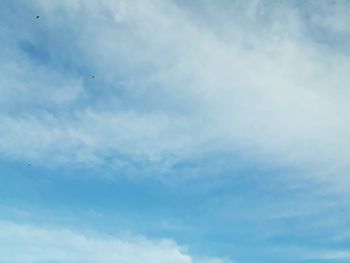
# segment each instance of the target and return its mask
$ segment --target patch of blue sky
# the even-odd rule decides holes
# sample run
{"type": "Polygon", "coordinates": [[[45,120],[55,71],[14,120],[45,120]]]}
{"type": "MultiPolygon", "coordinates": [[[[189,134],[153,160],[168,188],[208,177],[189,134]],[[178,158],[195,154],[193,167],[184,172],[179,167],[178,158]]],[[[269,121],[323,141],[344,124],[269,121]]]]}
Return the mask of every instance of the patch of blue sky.
{"type": "MultiPolygon", "coordinates": [[[[21,222],[32,222],[45,225],[58,224],[80,229],[89,228],[108,233],[119,233],[134,232],[155,238],[171,236],[179,242],[189,244],[194,251],[199,254],[205,250],[211,256],[225,255],[240,258],[245,262],[259,262],[261,256],[272,262],[278,262],[281,258],[287,262],[301,262],[290,255],[268,250],[276,246],[282,250],[292,246],[324,247],[331,248],[327,238],[330,233],[324,232],[322,226],[313,228],[313,224],[320,224],[319,213],[323,216],[321,221],[339,217],[342,212],[337,209],[323,212],[322,199],[328,199],[319,195],[296,190],[292,191],[277,182],[272,186],[276,173],[270,175],[266,172],[247,170],[240,171],[238,175],[224,178],[220,175],[203,182],[201,176],[172,184],[165,183],[148,177],[136,179],[119,175],[113,179],[98,178],[88,170],[80,170],[77,175],[69,171],[56,171],[39,169],[32,165],[22,164],[22,172],[19,164],[2,164],[1,170],[7,176],[1,178],[2,189],[1,194],[2,205],[27,210],[29,216],[10,216],[11,212],[4,210],[8,218],[21,222]],[[312,208],[308,208],[308,201],[316,209],[312,215],[312,208]]],[[[350,217],[349,213],[341,216],[350,217]]]]}

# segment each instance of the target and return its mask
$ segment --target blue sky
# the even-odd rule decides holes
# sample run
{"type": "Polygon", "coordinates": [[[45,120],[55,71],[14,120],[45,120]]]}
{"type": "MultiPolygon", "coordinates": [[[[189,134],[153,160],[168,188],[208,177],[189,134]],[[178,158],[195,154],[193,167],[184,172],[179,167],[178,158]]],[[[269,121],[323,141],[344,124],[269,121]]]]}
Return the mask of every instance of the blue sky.
{"type": "Polygon", "coordinates": [[[243,263],[348,262],[350,258],[349,161],[349,82],[350,1],[252,1],[114,0],[9,1],[4,0],[0,12],[0,262],[42,263],[73,262],[137,263],[141,261],[156,263],[243,263]]]}

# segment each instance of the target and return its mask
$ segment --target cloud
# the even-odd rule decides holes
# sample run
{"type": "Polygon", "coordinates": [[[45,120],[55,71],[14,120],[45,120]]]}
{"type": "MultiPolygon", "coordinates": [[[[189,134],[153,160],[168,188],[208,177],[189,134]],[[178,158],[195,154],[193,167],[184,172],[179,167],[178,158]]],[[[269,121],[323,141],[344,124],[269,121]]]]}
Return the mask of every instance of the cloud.
{"type": "MultiPolygon", "coordinates": [[[[349,127],[347,119],[349,111],[347,85],[350,66],[347,55],[337,45],[318,39],[317,32],[329,30],[330,19],[319,22],[321,12],[313,5],[298,5],[256,1],[237,1],[227,7],[224,1],[212,3],[208,2],[192,7],[180,1],[89,1],[70,1],[50,2],[36,0],[30,7],[21,1],[24,10],[34,10],[41,15],[40,21],[27,27],[27,33],[4,25],[3,36],[10,36],[6,46],[10,53],[2,68],[16,57],[17,59],[1,78],[5,82],[1,87],[4,101],[15,97],[19,89],[21,96],[2,108],[0,116],[2,124],[0,150],[3,156],[20,159],[32,159],[44,164],[89,163],[100,165],[111,160],[118,168],[141,162],[162,167],[171,167],[177,162],[208,153],[237,152],[246,157],[269,166],[292,166],[322,178],[334,173],[342,175],[348,171],[349,145],[348,141],[349,127]],[[12,44],[22,42],[31,43],[32,51],[12,44]],[[34,50],[46,50],[40,57],[34,50]],[[20,59],[28,66],[20,68],[20,59]],[[97,77],[93,80],[89,79],[91,74],[97,77]],[[305,13],[311,18],[306,20],[305,13]],[[322,29],[314,29],[315,25],[322,29]]],[[[340,28],[345,16],[338,16],[339,4],[330,15],[339,18],[336,28],[340,28]]]]}
{"type": "Polygon", "coordinates": [[[119,239],[115,237],[96,233],[84,234],[67,229],[61,228],[48,228],[19,224],[7,221],[0,221],[0,260],[6,262],[21,262],[25,263],[44,262],[95,262],[134,263],[144,261],[148,262],[161,263],[224,263],[224,261],[217,259],[208,259],[198,260],[189,255],[186,251],[171,240],[164,239],[156,241],[152,241],[142,237],[138,237],[127,239],[119,239]]]}
{"type": "Polygon", "coordinates": [[[305,251],[303,252],[304,256],[303,258],[307,260],[319,260],[326,261],[333,260],[331,261],[337,260],[341,260],[339,261],[344,262],[350,259],[350,251],[346,250],[328,250],[324,249],[326,250],[305,251]]]}

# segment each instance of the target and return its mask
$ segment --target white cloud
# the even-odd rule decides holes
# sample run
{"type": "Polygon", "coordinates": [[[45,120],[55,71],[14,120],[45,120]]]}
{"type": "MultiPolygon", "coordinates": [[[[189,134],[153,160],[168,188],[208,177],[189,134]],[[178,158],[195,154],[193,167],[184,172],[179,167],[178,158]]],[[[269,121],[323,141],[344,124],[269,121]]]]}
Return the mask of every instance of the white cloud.
{"type": "Polygon", "coordinates": [[[196,260],[182,248],[172,241],[164,239],[156,241],[152,241],[142,237],[125,239],[121,239],[114,237],[96,233],[84,234],[67,229],[59,228],[46,228],[29,225],[17,224],[12,222],[0,221],[0,261],[5,262],[14,263],[18,262],[25,263],[50,262],[92,262],[130,263],[148,262],[159,263],[223,263],[221,259],[196,260]]]}
{"type": "MultiPolygon", "coordinates": [[[[67,61],[77,67],[83,64],[95,71],[98,84],[87,103],[83,103],[83,94],[91,92],[90,84],[79,84],[79,78],[72,77],[68,82],[77,84],[63,85],[54,92],[48,92],[36,100],[28,99],[28,103],[36,110],[39,104],[44,111],[25,112],[19,111],[15,117],[7,114],[8,108],[1,113],[1,137],[0,150],[3,155],[19,158],[34,158],[39,162],[50,163],[82,162],[103,163],[106,156],[125,156],[138,162],[156,162],[165,163],[188,158],[194,154],[221,151],[229,152],[239,150],[245,156],[273,165],[289,165],[319,174],[342,173],[348,171],[347,162],[349,155],[348,90],[350,63],[346,55],[331,47],[326,47],[305,34],[305,23],[298,8],[291,5],[264,4],[259,1],[253,1],[249,5],[237,0],[233,8],[226,9],[219,3],[207,3],[206,13],[195,12],[172,1],[106,1],[63,1],[57,2],[35,1],[36,8],[42,13],[44,26],[54,40],[71,40],[66,52],[58,51],[59,43],[48,47],[52,59],[67,61]],[[67,110],[57,109],[53,107],[63,101],[67,110]],[[266,14],[271,11],[271,16],[267,19],[266,14]]],[[[26,91],[38,86],[33,82],[23,81],[20,87],[26,91]]],[[[10,86],[5,83],[1,88],[6,96],[10,86]]],[[[35,80],[39,73],[29,71],[35,80]]],[[[339,8],[332,10],[337,14],[339,8]]]]}

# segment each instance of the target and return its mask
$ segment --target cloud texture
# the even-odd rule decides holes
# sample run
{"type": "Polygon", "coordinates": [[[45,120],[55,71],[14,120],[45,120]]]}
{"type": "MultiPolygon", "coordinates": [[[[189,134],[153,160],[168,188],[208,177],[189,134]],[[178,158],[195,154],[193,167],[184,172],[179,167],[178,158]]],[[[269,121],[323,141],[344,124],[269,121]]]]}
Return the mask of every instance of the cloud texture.
{"type": "Polygon", "coordinates": [[[342,13],[348,2],[313,4],[309,1],[303,6],[286,2],[282,4],[256,1],[228,3],[224,0],[215,5],[205,0],[202,5],[187,4],[182,1],[70,1],[50,2],[37,0],[30,4],[22,0],[23,9],[2,11],[10,22],[0,28],[6,46],[1,50],[4,61],[1,66],[1,137],[0,150],[3,156],[18,159],[29,159],[52,164],[78,163],[100,165],[108,160],[118,168],[137,163],[167,169],[178,162],[209,152],[236,152],[270,165],[296,166],[319,175],[325,171],[345,174],[348,170],[346,162],[349,156],[348,93],[347,89],[349,66],[348,55],[341,47],[341,38],[346,32],[342,26],[348,19],[342,13]],[[322,40],[320,35],[325,32],[337,37],[333,46],[322,40]],[[39,21],[29,17],[28,13],[41,15],[39,21]],[[20,29],[23,23],[31,23],[26,30],[20,29]],[[327,19],[318,22],[326,11],[327,19]]]}

